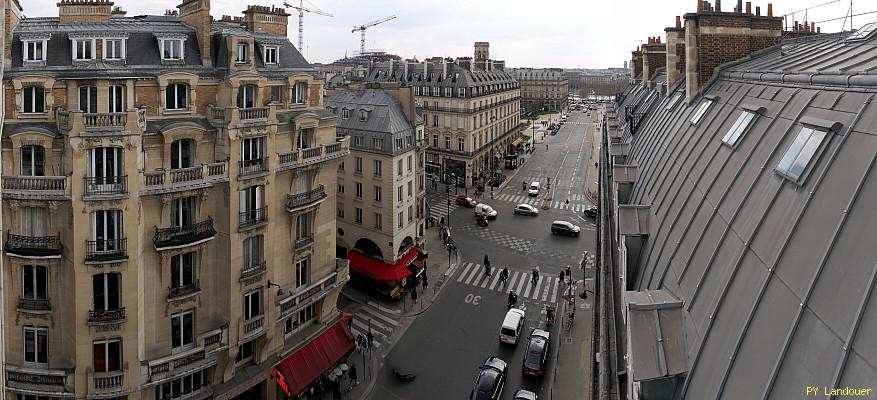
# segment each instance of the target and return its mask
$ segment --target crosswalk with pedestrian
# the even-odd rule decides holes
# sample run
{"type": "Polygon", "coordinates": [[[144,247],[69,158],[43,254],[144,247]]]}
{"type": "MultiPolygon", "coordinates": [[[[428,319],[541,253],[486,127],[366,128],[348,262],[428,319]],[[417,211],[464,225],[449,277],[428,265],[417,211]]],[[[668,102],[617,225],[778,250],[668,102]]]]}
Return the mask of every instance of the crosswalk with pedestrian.
{"type": "Polygon", "coordinates": [[[562,293],[564,286],[559,277],[540,275],[538,280],[534,283],[530,272],[509,269],[509,275],[506,282],[500,282],[500,272],[503,266],[492,266],[492,271],[489,276],[485,276],[483,265],[469,262],[461,264],[458,269],[456,265],[450,273],[451,279],[455,279],[457,283],[498,292],[507,292],[514,289],[520,298],[551,303],[555,302],[558,297],[558,293],[562,293]]]}
{"type": "Polygon", "coordinates": [[[372,344],[373,348],[380,349],[382,345],[385,345],[399,324],[399,320],[401,315],[401,309],[386,306],[373,302],[369,302],[360,307],[353,315],[351,329],[354,336],[362,335],[367,338],[370,330],[374,338],[372,344]]]}
{"type": "MultiPolygon", "coordinates": [[[[592,205],[589,203],[583,203],[577,202],[583,200],[583,195],[577,195],[573,196],[570,196],[570,203],[566,203],[566,200],[558,201],[549,201],[549,207],[551,208],[581,212],[592,205]]],[[[496,200],[509,202],[517,204],[529,204],[535,207],[539,207],[544,202],[536,197],[525,195],[502,194],[494,197],[496,200]]]]}
{"type": "Polygon", "coordinates": [[[449,206],[448,204],[448,197],[441,194],[436,194],[429,192],[427,196],[428,204],[429,216],[434,217],[437,224],[444,216],[446,219],[449,212],[454,212],[459,206],[451,198],[449,206]]]}

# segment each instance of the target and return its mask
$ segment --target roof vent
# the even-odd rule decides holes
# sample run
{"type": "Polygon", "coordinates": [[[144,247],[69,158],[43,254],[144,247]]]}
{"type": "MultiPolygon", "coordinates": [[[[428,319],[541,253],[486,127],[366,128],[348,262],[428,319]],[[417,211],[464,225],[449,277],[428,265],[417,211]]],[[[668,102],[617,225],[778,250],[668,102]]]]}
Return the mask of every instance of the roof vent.
{"type": "Polygon", "coordinates": [[[874,36],[877,31],[877,22],[873,22],[865,25],[861,28],[857,30],[846,39],[847,42],[852,42],[865,41],[874,36]]]}

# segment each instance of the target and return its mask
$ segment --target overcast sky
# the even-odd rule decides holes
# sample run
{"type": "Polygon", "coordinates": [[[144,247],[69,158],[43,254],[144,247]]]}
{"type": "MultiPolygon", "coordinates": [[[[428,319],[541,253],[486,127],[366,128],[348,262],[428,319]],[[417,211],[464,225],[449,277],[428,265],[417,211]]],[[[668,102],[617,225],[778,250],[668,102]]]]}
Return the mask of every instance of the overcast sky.
{"type": "MultiPolygon", "coordinates": [[[[619,67],[630,58],[630,51],[649,36],[664,35],[663,28],[674,24],[675,16],[695,11],[696,0],[446,0],[439,2],[416,0],[305,0],[304,6],[335,14],[332,18],[306,13],[304,19],[304,54],[310,62],[330,62],[360,49],[360,34],[350,32],[353,27],[392,15],[398,18],[369,29],[366,34],[367,49],[380,49],[406,57],[459,56],[472,55],[474,41],[490,41],[490,58],[505,60],[509,66],[564,67],[619,67]]],[[[161,14],[179,4],[181,0],[153,0],[149,1],[117,0],[116,4],[128,11],[128,16],[146,14],[161,14]]],[[[217,18],[224,14],[241,15],[247,4],[282,6],[284,0],[212,0],[212,15],[217,18]]],[[[850,0],[838,0],[832,3],[809,11],[809,20],[816,22],[845,16],[850,0]]],[[[57,0],[20,0],[26,16],[57,16],[57,0]]],[[[777,16],[833,0],[775,0],[773,10],[777,16]]],[[[855,0],[853,14],[877,10],[875,0],[855,0]]],[[[290,12],[289,38],[297,45],[298,35],[297,12],[290,12]]],[[[820,24],[824,33],[841,30],[843,19],[820,24]]],[[[877,13],[853,18],[855,27],[877,20],[877,13]]],[[[732,10],[737,1],[725,0],[722,6],[724,11],[732,10]]],[[[757,4],[766,15],[767,2],[753,2],[753,12],[757,4]]],[[[297,6],[299,0],[286,0],[297,6]]],[[[803,12],[795,18],[804,21],[803,12]]]]}

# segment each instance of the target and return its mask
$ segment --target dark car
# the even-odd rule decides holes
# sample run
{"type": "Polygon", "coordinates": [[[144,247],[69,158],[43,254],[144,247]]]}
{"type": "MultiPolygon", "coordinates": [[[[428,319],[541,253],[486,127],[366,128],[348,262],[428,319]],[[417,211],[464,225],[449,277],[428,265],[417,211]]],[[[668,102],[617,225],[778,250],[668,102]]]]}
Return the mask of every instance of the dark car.
{"type": "Polygon", "coordinates": [[[507,372],[507,363],[503,360],[497,357],[488,357],[480,368],[478,377],[469,397],[470,400],[496,400],[500,398],[504,385],[507,372]]]}
{"type": "Polygon", "coordinates": [[[465,195],[458,195],[455,199],[455,204],[460,205],[468,207],[474,207],[477,203],[475,200],[465,195]]]}
{"type": "Polygon", "coordinates": [[[596,206],[589,206],[583,210],[583,215],[587,217],[597,218],[598,216],[598,210],[596,206]]]}
{"type": "Polygon", "coordinates": [[[569,222],[565,221],[553,221],[551,227],[551,234],[561,234],[575,237],[579,236],[581,229],[580,227],[569,222]]]}
{"type": "Polygon", "coordinates": [[[549,352],[550,338],[549,332],[539,329],[533,329],[529,337],[527,347],[524,358],[522,370],[523,374],[542,378],[545,374],[547,357],[549,352]]]}
{"type": "Polygon", "coordinates": [[[522,389],[518,389],[514,394],[512,400],[538,400],[538,396],[534,393],[530,391],[522,389]]]}

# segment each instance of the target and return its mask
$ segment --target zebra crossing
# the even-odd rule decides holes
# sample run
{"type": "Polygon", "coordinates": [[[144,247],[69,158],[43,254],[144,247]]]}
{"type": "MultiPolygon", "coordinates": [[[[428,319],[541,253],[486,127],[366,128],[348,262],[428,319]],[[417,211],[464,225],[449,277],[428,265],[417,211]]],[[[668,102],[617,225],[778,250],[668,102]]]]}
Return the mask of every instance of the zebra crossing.
{"type": "Polygon", "coordinates": [[[429,216],[434,217],[437,222],[443,217],[446,217],[449,211],[454,212],[459,206],[451,198],[450,209],[448,207],[448,199],[445,195],[439,196],[433,196],[427,195],[429,216]]]}
{"type": "Polygon", "coordinates": [[[378,303],[369,302],[360,307],[353,315],[351,326],[351,330],[354,336],[362,335],[366,338],[369,331],[369,320],[374,340],[371,346],[376,349],[380,349],[382,345],[387,344],[389,339],[398,326],[401,313],[401,309],[392,308],[376,304],[378,303]]]}
{"type": "MultiPolygon", "coordinates": [[[[589,203],[573,203],[573,201],[587,201],[584,195],[571,195],[569,200],[572,202],[568,203],[564,201],[552,201],[549,206],[550,208],[580,212],[581,212],[592,205],[589,203]]],[[[502,194],[494,197],[496,200],[505,201],[517,204],[526,203],[538,208],[543,202],[537,198],[525,195],[502,194]]]]}
{"type": "Polygon", "coordinates": [[[530,272],[519,271],[510,269],[508,280],[504,284],[499,282],[499,278],[502,267],[493,267],[490,277],[484,275],[483,265],[469,262],[454,268],[450,273],[451,279],[456,279],[456,282],[466,285],[499,292],[505,292],[514,289],[520,298],[552,303],[558,299],[558,293],[562,293],[564,288],[558,277],[541,274],[539,279],[534,285],[532,281],[530,272]]]}

